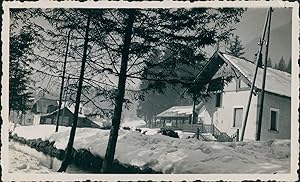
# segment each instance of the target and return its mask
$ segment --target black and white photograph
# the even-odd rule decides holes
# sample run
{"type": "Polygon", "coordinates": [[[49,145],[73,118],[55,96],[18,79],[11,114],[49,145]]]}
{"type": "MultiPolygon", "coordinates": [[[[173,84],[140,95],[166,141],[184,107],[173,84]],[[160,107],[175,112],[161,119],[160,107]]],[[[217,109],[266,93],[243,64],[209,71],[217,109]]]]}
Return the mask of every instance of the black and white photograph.
{"type": "Polygon", "coordinates": [[[216,180],[297,180],[299,148],[298,137],[299,78],[298,57],[299,52],[298,3],[247,2],[235,4],[231,2],[190,3],[186,2],[141,2],[137,3],[123,2],[60,2],[46,1],[49,3],[34,2],[20,3],[4,2],[4,9],[2,33],[2,79],[1,114],[3,121],[1,136],[2,146],[1,151],[2,181],[40,180],[45,181],[103,180],[107,181],[126,180],[169,180],[173,181],[216,180]]]}

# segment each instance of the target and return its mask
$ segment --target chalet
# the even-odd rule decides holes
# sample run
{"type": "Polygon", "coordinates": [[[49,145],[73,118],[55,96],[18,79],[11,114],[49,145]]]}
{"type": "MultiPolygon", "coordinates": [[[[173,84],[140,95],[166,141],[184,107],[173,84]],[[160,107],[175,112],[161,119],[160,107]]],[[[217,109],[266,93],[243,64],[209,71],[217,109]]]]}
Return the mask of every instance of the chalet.
{"type": "MultiPolygon", "coordinates": [[[[69,107],[64,107],[60,109],[60,114],[59,125],[64,126],[72,126],[74,115],[74,110],[73,110],[69,107]]],[[[77,127],[83,127],[100,128],[100,126],[91,120],[81,113],[79,113],[78,116],[77,127]]],[[[40,124],[56,124],[56,120],[58,112],[58,110],[56,110],[50,113],[42,114],[40,116],[40,124]]]]}
{"type": "MultiPolygon", "coordinates": [[[[221,52],[215,52],[204,68],[200,73],[198,79],[201,78],[217,79],[221,77],[232,77],[231,81],[220,90],[213,93],[209,93],[209,97],[202,99],[202,101],[198,107],[198,122],[199,126],[210,126],[211,131],[216,129],[222,133],[226,133],[228,136],[232,136],[236,134],[238,130],[241,131],[246,110],[255,67],[256,66],[253,62],[240,58],[235,57],[221,52]]],[[[265,91],[262,121],[261,136],[261,140],[272,139],[291,139],[291,74],[271,68],[267,68],[265,91]]],[[[244,140],[255,140],[258,126],[259,102],[261,95],[263,68],[259,67],[255,84],[254,91],[251,103],[245,132],[244,140]]],[[[241,132],[238,132],[240,138],[241,132]]]]}
{"type": "MultiPolygon", "coordinates": [[[[56,124],[56,120],[58,112],[58,101],[55,99],[47,98],[44,97],[37,99],[35,103],[33,104],[31,112],[33,113],[33,125],[46,124],[56,124]]],[[[66,126],[72,126],[73,119],[74,115],[74,109],[75,111],[74,105],[71,105],[67,106],[62,106],[60,109],[60,114],[59,125],[66,126]]],[[[82,113],[79,113],[78,118],[77,126],[80,127],[86,127],[99,128],[100,126],[93,121],[87,117],[82,113]]],[[[64,103],[61,105],[65,105],[64,103]]]]}

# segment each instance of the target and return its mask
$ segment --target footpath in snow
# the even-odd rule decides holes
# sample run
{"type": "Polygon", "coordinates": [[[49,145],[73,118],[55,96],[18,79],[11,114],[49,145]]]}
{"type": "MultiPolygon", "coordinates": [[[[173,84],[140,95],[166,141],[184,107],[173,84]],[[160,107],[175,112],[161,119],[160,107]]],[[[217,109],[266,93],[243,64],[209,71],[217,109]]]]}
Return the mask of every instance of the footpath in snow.
{"type": "MultiPolygon", "coordinates": [[[[201,174],[224,173],[234,174],[237,173],[246,173],[250,174],[259,173],[271,174],[278,173],[289,173],[290,167],[290,140],[271,140],[259,142],[254,141],[233,143],[207,142],[201,141],[194,139],[181,139],[164,136],[159,134],[145,135],[140,132],[120,129],[115,158],[122,163],[128,164],[142,168],[148,167],[156,171],[169,174],[172,173],[181,174],[188,173],[201,174]]],[[[12,134],[27,139],[36,139],[40,138],[45,141],[47,140],[56,142],[53,145],[58,149],[66,149],[70,131],[70,127],[60,127],[59,132],[55,133],[55,126],[51,125],[39,125],[37,126],[22,126],[16,127],[12,134]]],[[[77,128],[74,146],[75,150],[82,149],[87,149],[93,154],[103,158],[105,154],[109,134],[109,130],[105,130],[88,128],[77,128]]]]}

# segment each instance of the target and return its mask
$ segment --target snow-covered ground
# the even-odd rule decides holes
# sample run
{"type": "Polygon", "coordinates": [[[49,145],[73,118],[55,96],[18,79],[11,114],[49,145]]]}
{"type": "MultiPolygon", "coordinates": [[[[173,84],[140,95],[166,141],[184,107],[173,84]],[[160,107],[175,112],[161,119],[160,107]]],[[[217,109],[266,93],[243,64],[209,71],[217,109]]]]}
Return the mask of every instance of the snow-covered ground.
{"type": "MultiPolygon", "coordinates": [[[[271,174],[276,173],[289,173],[290,165],[290,140],[273,140],[258,142],[223,143],[213,142],[205,142],[194,139],[178,139],[158,134],[148,135],[144,135],[139,132],[120,129],[115,158],[124,163],[142,167],[150,167],[155,170],[165,173],[178,173],[176,174],[191,173],[205,174],[212,173],[267,173],[271,174]]],[[[13,132],[19,136],[29,139],[38,138],[45,140],[55,141],[55,146],[60,149],[65,149],[69,136],[70,128],[66,127],[60,127],[59,133],[54,133],[55,126],[51,125],[41,125],[37,126],[24,126],[15,128],[13,132]],[[39,131],[40,134],[35,133],[39,131]]],[[[102,157],[105,155],[106,148],[109,134],[109,130],[105,130],[88,128],[78,128],[76,134],[74,146],[75,149],[85,148],[91,152],[102,157]]]]}
{"type": "Polygon", "coordinates": [[[146,125],[146,122],[144,120],[140,119],[138,120],[129,120],[125,121],[122,123],[121,124],[122,127],[128,127],[132,129],[134,129],[142,127],[146,125]]]}
{"type": "Polygon", "coordinates": [[[37,159],[29,155],[27,155],[19,151],[12,145],[10,145],[9,148],[9,172],[12,173],[45,173],[43,174],[54,173],[51,170],[41,164],[41,162],[37,159]]]}

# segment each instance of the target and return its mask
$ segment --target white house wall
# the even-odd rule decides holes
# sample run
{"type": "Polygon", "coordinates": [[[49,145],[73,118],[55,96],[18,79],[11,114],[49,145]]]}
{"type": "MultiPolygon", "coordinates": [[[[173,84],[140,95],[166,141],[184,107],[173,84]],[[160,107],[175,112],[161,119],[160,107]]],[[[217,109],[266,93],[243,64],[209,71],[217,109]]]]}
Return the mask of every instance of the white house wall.
{"type": "Polygon", "coordinates": [[[285,97],[281,97],[273,94],[267,93],[265,93],[264,102],[263,116],[262,123],[261,136],[261,140],[272,139],[290,139],[291,137],[291,102],[290,98],[285,97]],[[270,129],[271,121],[270,112],[270,108],[278,109],[279,110],[278,127],[277,125],[278,131],[271,131],[270,129]]]}
{"type": "MultiPolygon", "coordinates": [[[[222,104],[220,108],[215,107],[216,101],[216,95],[212,95],[205,103],[205,108],[201,110],[203,111],[199,116],[202,121],[207,124],[211,124],[212,121],[218,129],[222,132],[226,132],[229,136],[233,134],[237,131],[237,127],[233,127],[234,107],[243,108],[243,117],[244,117],[250,91],[248,90],[240,91],[236,92],[236,81],[234,80],[224,88],[224,92],[222,95],[222,104]]],[[[255,140],[256,128],[257,106],[257,96],[253,95],[251,104],[248,117],[248,120],[245,133],[244,140],[255,140]]],[[[240,130],[240,136],[241,134],[241,127],[240,130]]]]}
{"type": "MultiPolygon", "coordinates": [[[[234,113],[234,108],[243,108],[243,118],[244,120],[246,110],[247,108],[248,99],[250,92],[249,90],[245,91],[241,91],[237,92],[233,91],[223,93],[223,102],[222,109],[218,109],[218,114],[220,118],[219,121],[215,121],[216,126],[222,131],[227,132],[225,133],[231,134],[235,133],[237,129],[239,129],[240,137],[242,132],[242,128],[233,127],[234,113]]],[[[257,108],[257,96],[253,95],[248,116],[246,128],[244,138],[244,140],[254,140],[255,138],[256,130],[257,108]]]]}

